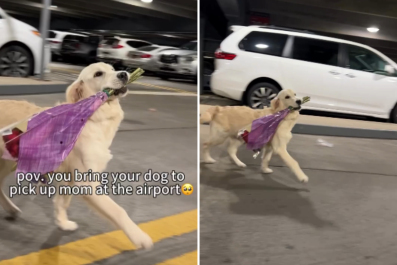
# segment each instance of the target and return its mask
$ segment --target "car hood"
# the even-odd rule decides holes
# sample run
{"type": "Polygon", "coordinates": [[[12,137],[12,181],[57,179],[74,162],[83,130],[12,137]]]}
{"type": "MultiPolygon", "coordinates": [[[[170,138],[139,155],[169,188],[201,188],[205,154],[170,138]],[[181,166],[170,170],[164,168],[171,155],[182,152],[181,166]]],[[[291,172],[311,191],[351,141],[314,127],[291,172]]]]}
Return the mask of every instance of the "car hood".
{"type": "Polygon", "coordinates": [[[170,55],[177,55],[181,56],[190,55],[197,55],[197,51],[185,50],[169,50],[171,51],[167,51],[161,52],[161,54],[170,55]]]}

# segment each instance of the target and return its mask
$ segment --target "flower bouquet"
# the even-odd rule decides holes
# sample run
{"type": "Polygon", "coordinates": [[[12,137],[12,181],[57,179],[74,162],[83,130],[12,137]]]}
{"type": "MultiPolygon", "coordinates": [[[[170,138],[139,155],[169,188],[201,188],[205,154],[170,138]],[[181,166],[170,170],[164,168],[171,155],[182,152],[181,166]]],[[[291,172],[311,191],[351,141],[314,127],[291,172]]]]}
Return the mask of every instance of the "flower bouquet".
{"type": "MultiPolygon", "coordinates": [[[[94,112],[114,93],[113,89],[107,88],[90,97],[73,104],[65,104],[54,107],[34,115],[27,119],[11,125],[0,130],[0,134],[5,144],[5,149],[2,156],[3,159],[12,160],[16,162],[16,173],[28,173],[32,172],[39,173],[43,176],[57,169],[70,153],[74,146],[87,121],[94,112]]],[[[139,68],[131,74],[127,84],[134,82],[145,72],[139,68]]]]}
{"type": "MultiPolygon", "coordinates": [[[[277,113],[264,116],[255,120],[249,125],[242,129],[238,133],[238,138],[243,140],[247,144],[247,148],[254,151],[253,157],[256,158],[260,153],[262,149],[272,138],[276,132],[277,129],[280,122],[287,116],[289,112],[295,110],[293,107],[288,107],[288,108],[277,113]]],[[[310,101],[310,97],[304,97],[302,100],[302,104],[306,103],[310,101]]]]}

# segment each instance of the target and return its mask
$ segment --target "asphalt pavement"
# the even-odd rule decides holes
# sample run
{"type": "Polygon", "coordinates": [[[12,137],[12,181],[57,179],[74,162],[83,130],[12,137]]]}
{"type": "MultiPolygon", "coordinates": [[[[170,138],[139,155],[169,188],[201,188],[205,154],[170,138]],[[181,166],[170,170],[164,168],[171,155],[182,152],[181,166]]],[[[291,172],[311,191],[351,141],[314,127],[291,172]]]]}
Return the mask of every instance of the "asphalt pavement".
{"type": "MultiPolygon", "coordinates": [[[[210,165],[201,163],[200,182],[200,253],[201,265],[225,264],[248,265],[258,264],[279,265],[395,265],[397,261],[397,212],[395,208],[397,184],[397,141],[294,135],[288,147],[289,152],[298,162],[310,179],[308,184],[300,184],[278,156],[273,156],[269,166],[275,171],[271,174],[261,174],[260,169],[260,158],[253,159],[252,152],[241,147],[237,156],[249,166],[243,170],[232,163],[224,146],[213,148],[212,155],[218,163],[210,165]],[[332,147],[319,145],[318,139],[331,143],[332,147]]],[[[209,126],[201,125],[201,143],[208,137],[209,126]]]]}
{"type": "MultiPolygon", "coordinates": [[[[115,231],[114,228],[88,208],[79,198],[74,198],[68,212],[71,220],[79,223],[79,229],[74,232],[62,232],[54,224],[52,201],[44,196],[17,196],[11,200],[23,211],[21,217],[15,221],[6,220],[6,213],[0,210],[0,265],[22,264],[31,265],[66,265],[99,264],[103,265],[124,264],[154,265],[159,264],[179,264],[190,265],[197,264],[197,190],[191,196],[160,196],[154,199],[150,196],[110,196],[126,210],[134,222],[138,223],[155,241],[154,248],[150,251],[136,250],[120,231],[115,231]]],[[[156,172],[168,172],[175,171],[184,173],[185,177],[184,183],[190,183],[197,189],[197,102],[195,84],[180,85],[186,93],[134,84],[130,87],[131,93],[120,101],[125,114],[125,118],[111,146],[113,157],[107,169],[108,172],[139,172],[144,173],[151,169],[156,172]]],[[[50,106],[64,99],[64,94],[3,97],[10,99],[27,100],[43,106],[50,106]]],[[[6,189],[15,183],[15,179],[10,175],[4,188],[6,189]]],[[[161,87],[176,88],[173,84],[162,81],[161,87]]],[[[143,181],[131,183],[133,186],[142,185],[143,181]]]]}

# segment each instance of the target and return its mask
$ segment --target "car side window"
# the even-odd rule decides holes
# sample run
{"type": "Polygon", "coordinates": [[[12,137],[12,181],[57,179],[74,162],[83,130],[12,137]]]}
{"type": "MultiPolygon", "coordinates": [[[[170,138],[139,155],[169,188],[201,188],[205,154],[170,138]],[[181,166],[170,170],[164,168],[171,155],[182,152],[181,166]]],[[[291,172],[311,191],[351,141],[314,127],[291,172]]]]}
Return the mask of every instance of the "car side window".
{"type": "Polygon", "coordinates": [[[355,70],[380,74],[386,74],[385,67],[388,63],[379,56],[371,51],[361,47],[352,45],[347,45],[347,53],[348,59],[347,64],[347,68],[355,70]]]}
{"type": "Polygon", "coordinates": [[[127,43],[130,47],[134,48],[138,48],[150,45],[149,43],[140,41],[127,41],[127,43]]]}
{"type": "Polygon", "coordinates": [[[292,56],[293,59],[322,64],[334,66],[338,66],[339,43],[335,42],[321,40],[309,38],[299,37],[295,37],[294,40],[292,56]]]}
{"type": "Polygon", "coordinates": [[[248,52],[259,53],[269,55],[277,56],[281,56],[286,42],[288,38],[288,35],[282,34],[271,33],[265,32],[253,31],[248,34],[239,44],[239,48],[248,52]]]}

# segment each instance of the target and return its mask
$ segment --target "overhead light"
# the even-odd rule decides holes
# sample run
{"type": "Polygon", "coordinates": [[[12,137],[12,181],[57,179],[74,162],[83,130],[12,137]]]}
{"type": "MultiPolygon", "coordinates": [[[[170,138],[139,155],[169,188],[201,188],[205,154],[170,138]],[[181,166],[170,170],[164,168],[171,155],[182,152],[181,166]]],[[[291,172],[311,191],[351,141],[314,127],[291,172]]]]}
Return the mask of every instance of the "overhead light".
{"type": "Polygon", "coordinates": [[[150,3],[154,0],[141,0],[142,2],[146,3],[150,3]]]}
{"type": "Polygon", "coordinates": [[[260,49],[264,49],[270,47],[268,45],[264,44],[256,44],[255,46],[260,49]]]}
{"type": "Polygon", "coordinates": [[[379,31],[379,29],[375,27],[371,27],[367,28],[368,31],[372,33],[375,33],[379,31]]]}
{"type": "Polygon", "coordinates": [[[55,5],[51,5],[51,9],[52,8],[56,9],[58,7],[55,5]]]}

